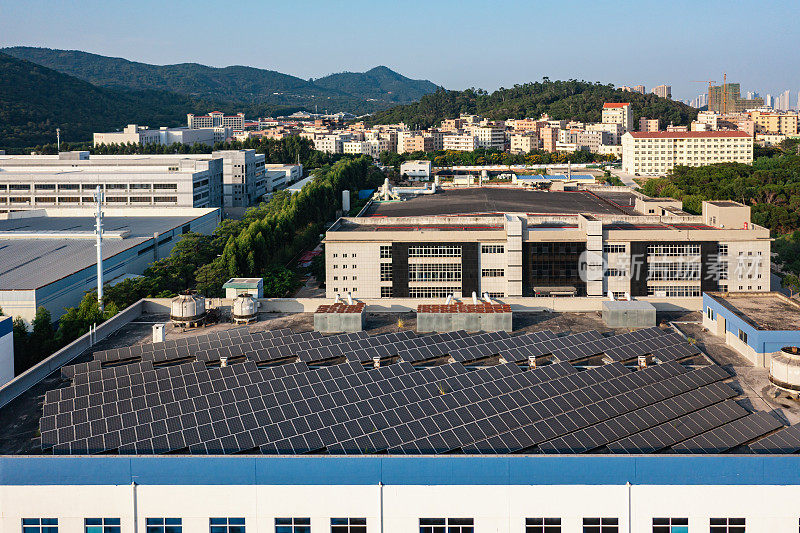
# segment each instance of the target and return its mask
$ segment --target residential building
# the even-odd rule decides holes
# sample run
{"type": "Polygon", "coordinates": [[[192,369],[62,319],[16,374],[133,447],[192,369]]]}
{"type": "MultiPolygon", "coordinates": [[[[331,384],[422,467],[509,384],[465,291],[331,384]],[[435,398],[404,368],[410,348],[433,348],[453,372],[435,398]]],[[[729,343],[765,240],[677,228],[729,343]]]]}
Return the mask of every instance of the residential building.
{"type": "Polygon", "coordinates": [[[622,146],[618,144],[612,144],[608,145],[604,144],[599,146],[597,153],[601,155],[612,155],[618,159],[622,159],[622,146]]]}
{"type": "Polygon", "coordinates": [[[403,202],[375,202],[363,217],[342,219],[329,229],[325,238],[327,298],[350,292],[354,297],[367,299],[384,297],[442,299],[452,293],[456,298],[485,293],[502,297],[547,295],[552,291],[579,296],[605,297],[609,291],[641,298],[699,298],[702,291],[721,290],[740,292],[768,290],[769,284],[770,231],[751,223],[749,207],[733,202],[704,202],[702,216],[694,216],[681,210],[680,200],[655,199],[622,190],[606,193],[601,190],[566,192],[492,188],[442,190],[403,202]],[[725,276],[713,277],[714,272],[734,272],[739,250],[753,254],[748,281],[734,284],[725,276]],[[600,275],[581,274],[581,263],[591,251],[614,272],[600,275]],[[631,207],[609,210],[605,195],[613,195],[615,205],[631,207]],[[703,258],[715,255],[713,265],[703,258]]]}
{"type": "Polygon", "coordinates": [[[725,113],[742,112],[751,109],[762,107],[764,104],[763,98],[757,97],[750,99],[741,98],[739,83],[728,83],[723,86],[710,86],[708,96],[708,110],[719,113],[725,113]]]}
{"type": "Polygon", "coordinates": [[[608,133],[610,136],[610,140],[609,144],[619,145],[622,134],[624,133],[622,124],[616,123],[597,123],[593,124],[587,124],[585,128],[588,131],[599,131],[608,133]]]}
{"type": "Polygon", "coordinates": [[[254,149],[246,149],[242,150],[225,150],[212,152],[211,157],[222,159],[223,163],[223,206],[228,207],[247,207],[257,204],[267,191],[267,186],[265,174],[265,155],[256,153],[254,149]]]}
{"type": "Polygon", "coordinates": [[[718,129],[718,123],[719,115],[717,112],[705,111],[699,111],[697,117],[697,122],[703,123],[708,125],[710,130],[714,131],[718,129]]]}
{"type": "Polygon", "coordinates": [[[476,135],[464,133],[456,133],[452,134],[445,134],[443,137],[443,150],[462,151],[473,151],[479,147],[479,142],[476,135]]]}
{"type": "Polygon", "coordinates": [[[793,113],[769,112],[760,110],[750,111],[750,118],[754,121],[756,133],[782,134],[785,135],[796,135],[798,132],[798,113],[793,113]]]}
{"type": "Polygon", "coordinates": [[[636,85],[632,88],[632,92],[640,93],[641,94],[645,94],[646,90],[644,85],[636,85]]]}
{"type": "Polygon", "coordinates": [[[402,163],[401,162],[400,171],[401,176],[405,175],[411,178],[423,180],[429,180],[432,174],[432,162],[428,160],[409,160],[402,163]]]}
{"type": "Polygon", "coordinates": [[[0,212],[46,208],[78,208],[96,205],[94,194],[98,185],[104,190],[106,203],[112,207],[137,207],[156,206],[162,209],[177,207],[219,207],[223,205],[223,158],[206,154],[192,155],[91,155],[87,152],[63,152],[57,155],[18,156],[10,155],[0,156],[0,212]]]}
{"type": "Polygon", "coordinates": [[[772,146],[776,146],[786,140],[787,136],[783,134],[761,133],[757,133],[755,136],[755,143],[760,146],[764,146],[768,147],[772,146]]]}
{"type": "Polygon", "coordinates": [[[382,151],[387,151],[388,147],[388,141],[385,139],[373,139],[375,140],[351,141],[345,141],[342,145],[342,152],[346,154],[365,154],[377,159],[382,151]]]}
{"type": "Polygon", "coordinates": [[[624,132],[633,131],[634,129],[634,121],[633,114],[630,103],[604,103],[602,114],[602,123],[614,123],[622,125],[624,132]]]}
{"type": "Polygon", "coordinates": [[[514,133],[509,136],[510,146],[510,153],[516,154],[517,153],[522,153],[526,154],[539,148],[539,139],[535,132],[528,132],[524,133],[514,133]]]}
{"type": "Polygon", "coordinates": [[[555,152],[557,143],[559,142],[560,129],[556,127],[544,127],[539,130],[539,135],[541,142],[542,149],[548,152],[555,152]]]}
{"type": "Polygon", "coordinates": [[[667,85],[660,85],[652,88],[652,93],[662,98],[666,98],[671,99],[672,97],[671,90],[671,86],[667,85]]]}
{"type": "Polygon", "coordinates": [[[735,162],[751,164],[753,160],[753,139],[743,131],[713,131],[709,132],[696,131],[692,132],[628,132],[622,137],[623,155],[623,171],[631,174],[660,176],[668,173],[675,165],[700,166],[724,162],[735,162]]]}
{"type": "Polygon", "coordinates": [[[665,131],[670,132],[685,132],[690,131],[690,128],[684,125],[679,125],[669,124],[665,129],[665,131]]]}
{"type": "Polygon", "coordinates": [[[639,131],[646,132],[654,132],[659,131],[659,119],[648,119],[645,117],[641,117],[639,123],[639,131]]]}
{"type": "Polygon", "coordinates": [[[504,128],[493,126],[480,126],[472,129],[472,133],[477,137],[478,143],[478,147],[488,149],[504,150],[505,146],[505,135],[504,128]]]}
{"type": "Polygon", "coordinates": [[[187,114],[187,123],[189,128],[194,128],[228,127],[235,131],[244,131],[245,127],[245,117],[244,113],[238,113],[234,115],[226,115],[218,110],[205,115],[187,114]]]}
{"type": "Polygon", "coordinates": [[[465,123],[465,120],[461,118],[455,119],[447,119],[443,120],[439,130],[446,132],[456,132],[462,129],[465,123]]]}
{"type": "Polygon", "coordinates": [[[343,143],[349,141],[353,140],[353,136],[350,134],[324,134],[322,135],[315,135],[313,140],[315,149],[327,153],[343,153],[343,143]]]}
{"type": "Polygon", "coordinates": [[[422,133],[418,133],[407,135],[405,133],[412,133],[410,132],[403,132],[404,134],[397,137],[399,138],[398,147],[398,153],[427,152],[434,151],[434,136],[430,135],[423,135],[422,133]]]}

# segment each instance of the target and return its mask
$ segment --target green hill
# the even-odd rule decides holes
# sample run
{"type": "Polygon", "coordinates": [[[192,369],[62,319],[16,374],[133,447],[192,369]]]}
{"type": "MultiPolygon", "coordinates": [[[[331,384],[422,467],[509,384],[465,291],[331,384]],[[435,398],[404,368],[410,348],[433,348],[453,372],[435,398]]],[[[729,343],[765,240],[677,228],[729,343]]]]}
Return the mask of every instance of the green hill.
{"type": "Polygon", "coordinates": [[[0,150],[28,147],[55,141],[55,128],[60,127],[62,141],[77,142],[90,140],[94,131],[113,131],[129,123],[170,126],[185,124],[187,109],[213,107],[213,103],[203,102],[187,96],[161,91],[130,91],[102,88],[33,63],[0,53],[0,150]]]}
{"type": "Polygon", "coordinates": [[[528,83],[507,89],[501,88],[491,93],[478,89],[469,89],[461,91],[438,90],[434,93],[423,96],[419,102],[395,107],[372,115],[367,122],[371,124],[404,122],[410,126],[424,128],[438,125],[443,119],[456,118],[462,113],[477,114],[498,120],[512,118],[539,117],[543,112],[555,119],[573,119],[585,122],[600,122],[603,102],[631,102],[636,125],[640,117],[659,118],[663,127],[671,123],[678,125],[687,125],[696,118],[697,110],[679,102],[647,94],[624,92],[612,86],[573,80],[565,81],[551,81],[546,78],[541,82],[528,83]]]}
{"type": "Polygon", "coordinates": [[[347,111],[358,114],[383,109],[392,104],[413,102],[424,94],[436,91],[436,86],[429,81],[409,79],[385,67],[377,67],[365,73],[347,73],[335,74],[311,81],[274,71],[243,66],[232,66],[218,68],[192,63],[168,65],[154,65],[79,51],[29,47],[11,47],[0,50],[4,53],[47,67],[102,87],[165,91],[236,104],[254,114],[268,114],[279,109],[314,109],[315,105],[332,112],[347,111]]]}

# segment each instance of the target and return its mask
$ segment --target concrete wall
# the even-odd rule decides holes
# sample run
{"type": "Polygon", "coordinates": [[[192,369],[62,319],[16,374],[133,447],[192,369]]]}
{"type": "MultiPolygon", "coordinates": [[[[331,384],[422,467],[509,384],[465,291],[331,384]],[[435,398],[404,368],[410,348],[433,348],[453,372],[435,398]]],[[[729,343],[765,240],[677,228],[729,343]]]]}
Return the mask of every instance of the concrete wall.
{"type": "Polygon", "coordinates": [[[631,329],[652,327],[657,325],[656,318],[656,307],[646,302],[614,302],[608,301],[603,303],[602,316],[604,322],[608,327],[617,328],[627,328],[631,329]]]}
{"type": "Polygon", "coordinates": [[[512,313],[429,313],[423,312],[417,314],[417,332],[421,333],[434,332],[447,332],[463,330],[470,332],[485,331],[512,331],[512,313]]]}
{"type": "MultiPolygon", "coordinates": [[[[144,300],[140,300],[122,311],[110,319],[97,326],[94,336],[89,333],[82,336],[0,387],[0,407],[4,406],[53,372],[58,370],[62,366],[70,362],[92,346],[94,342],[102,340],[142,314],[144,300]]],[[[0,502],[0,511],[2,506],[0,502]]]]}
{"type": "Polygon", "coordinates": [[[328,313],[314,312],[314,330],[324,333],[352,333],[364,330],[365,318],[365,313],[328,313]]]}

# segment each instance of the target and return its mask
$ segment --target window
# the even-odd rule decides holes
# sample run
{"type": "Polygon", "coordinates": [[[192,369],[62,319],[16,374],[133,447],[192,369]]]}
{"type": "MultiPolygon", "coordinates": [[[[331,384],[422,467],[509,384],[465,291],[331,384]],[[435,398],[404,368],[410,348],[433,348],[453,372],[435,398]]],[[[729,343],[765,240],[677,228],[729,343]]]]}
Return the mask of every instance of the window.
{"type": "Polygon", "coordinates": [[[687,244],[685,245],[648,245],[647,251],[648,255],[665,256],[700,256],[700,244],[687,244]]]}
{"type": "Polygon", "coordinates": [[[603,253],[612,254],[625,254],[625,244],[603,244],[603,253]]]}
{"type": "Polygon", "coordinates": [[[146,518],[146,533],[182,533],[182,518],[146,518]]]}
{"type": "Polygon", "coordinates": [[[710,518],[710,533],[745,533],[745,518],[710,518]]]}
{"type": "Polygon", "coordinates": [[[133,190],[148,190],[151,188],[151,184],[132,183],[134,184],[130,184],[130,189],[133,190]]]}
{"type": "Polygon", "coordinates": [[[432,281],[461,281],[461,263],[445,263],[443,264],[408,264],[409,277],[409,281],[415,282],[432,281]]]}
{"type": "Polygon", "coordinates": [[[366,518],[331,518],[331,533],[366,533],[367,529],[366,524],[366,518]]]}
{"type": "Polygon", "coordinates": [[[430,245],[419,245],[415,246],[410,246],[408,254],[409,257],[461,257],[461,246],[457,245],[444,245],[440,246],[430,245]]]}
{"type": "Polygon", "coordinates": [[[275,518],[275,533],[310,533],[311,529],[310,524],[310,518],[275,518]]]}
{"type": "Polygon", "coordinates": [[[482,254],[500,254],[504,253],[504,245],[482,245],[481,250],[482,254]]]}
{"type": "Polygon", "coordinates": [[[120,533],[121,529],[120,524],[120,518],[85,518],[84,522],[85,528],[85,533],[120,533]]]}
{"type": "Polygon", "coordinates": [[[490,298],[502,298],[505,296],[504,292],[489,292],[487,293],[490,298]]]}
{"type": "Polygon", "coordinates": [[[392,287],[388,286],[390,287],[381,287],[380,290],[380,296],[383,298],[388,297],[392,297],[392,287]]]}
{"type": "Polygon", "coordinates": [[[652,533],[688,533],[688,518],[653,518],[652,522],[653,524],[652,533]]]}
{"type": "Polygon", "coordinates": [[[22,533],[58,533],[58,518],[22,518],[22,533]]]}
{"type": "Polygon", "coordinates": [[[489,269],[482,269],[481,273],[482,277],[503,277],[504,275],[504,269],[500,269],[493,268],[489,269]]]}
{"type": "Polygon", "coordinates": [[[157,184],[153,184],[153,189],[158,190],[177,190],[177,184],[175,183],[155,183],[157,184]]]}
{"type": "MultiPolygon", "coordinates": [[[[106,184],[105,186],[106,190],[126,190],[127,188],[127,184],[106,184]]],[[[61,189],[64,186],[60,186],[61,189]]]]}
{"type": "Polygon", "coordinates": [[[525,518],[525,533],[561,533],[561,518],[525,518]]]}
{"type": "Polygon", "coordinates": [[[153,199],[155,203],[177,203],[177,197],[175,196],[157,196],[153,199]]]}
{"type": "Polygon", "coordinates": [[[474,519],[470,518],[419,518],[420,533],[473,533],[474,529],[474,519]]]}
{"type": "Polygon", "coordinates": [[[380,257],[381,259],[390,258],[392,257],[392,246],[390,245],[388,246],[380,246],[380,257]]]}
{"type": "Polygon", "coordinates": [[[619,533],[618,518],[583,518],[583,533],[619,533]]]}
{"type": "Polygon", "coordinates": [[[227,518],[222,517],[218,518],[209,518],[209,528],[210,533],[245,533],[245,518],[242,517],[238,518],[227,518]]]}
{"type": "Polygon", "coordinates": [[[609,268],[606,273],[607,277],[625,277],[627,272],[623,269],[609,268]]]}
{"type": "Polygon", "coordinates": [[[721,257],[727,257],[728,253],[728,245],[726,244],[719,244],[718,247],[718,256],[721,257]]]}
{"type": "Polygon", "coordinates": [[[748,339],[747,333],[740,329],[738,331],[738,337],[742,342],[747,343],[747,339],[748,339]]]}
{"type": "Polygon", "coordinates": [[[710,320],[714,320],[714,312],[712,308],[708,307],[707,308],[707,316],[710,320]]]}
{"type": "Polygon", "coordinates": [[[409,298],[445,298],[449,295],[461,291],[461,287],[409,287],[409,298]]]}

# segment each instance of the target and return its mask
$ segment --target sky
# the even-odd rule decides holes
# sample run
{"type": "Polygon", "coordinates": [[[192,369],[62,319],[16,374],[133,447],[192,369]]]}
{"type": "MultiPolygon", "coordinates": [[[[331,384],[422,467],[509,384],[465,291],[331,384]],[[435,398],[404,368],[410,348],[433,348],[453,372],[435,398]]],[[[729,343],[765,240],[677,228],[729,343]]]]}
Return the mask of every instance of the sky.
{"type": "Polygon", "coordinates": [[[800,12],[800,0],[749,0],[595,1],[574,0],[546,1],[401,0],[296,0],[160,1],[140,0],[136,2],[86,1],[0,0],[0,47],[21,45],[80,50],[154,64],[195,62],[213,66],[244,65],[274,70],[306,78],[344,71],[364,71],[381,64],[412,78],[430,80],[449,89],[476,87],[492,90],[541,79],[581,79],[619,85],[672,85],[673,99],[693,99],[708,86],[692,80],[711,80],[741,82],[743,93],[752,90],[775,95],[789,88],[794,95],[800,88],[800,28],[796,23],[800,12]]]}

